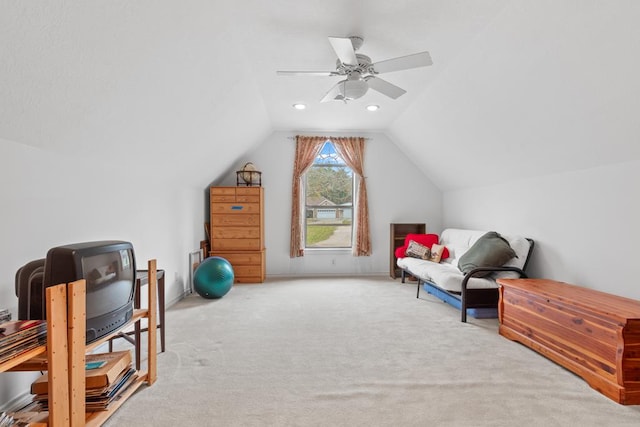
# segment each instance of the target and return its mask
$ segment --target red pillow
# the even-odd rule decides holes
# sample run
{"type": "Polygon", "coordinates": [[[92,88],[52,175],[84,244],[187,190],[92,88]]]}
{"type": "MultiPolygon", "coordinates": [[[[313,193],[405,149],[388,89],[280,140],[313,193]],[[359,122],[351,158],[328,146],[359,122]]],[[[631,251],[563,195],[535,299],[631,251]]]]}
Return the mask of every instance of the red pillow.
{"type": "MultiPolygon", "coordinates": [[[[436,234],[407,234],[405,238],[405,242],[403,246],[399,247],[395,250],[395,254],[396,258],[401,258],[405,257],[405,251],[408,246],[410,240],[414,241],[430,248],[431,249],[432,245],[439,243],[439,236],[436,234]]],[[[443,260],[449,257],[449,253],[445,246],[443,251],[441,259],[443,260]]]]}
{"type": "Polygon", "coordinates": [[[405,247],[408,247],[409,241],[413,240],[414,241],[430,248],[433,244],[437,244],[439,240],[439,236],[436,234],[407,234],[405,238],[405,247]]]}

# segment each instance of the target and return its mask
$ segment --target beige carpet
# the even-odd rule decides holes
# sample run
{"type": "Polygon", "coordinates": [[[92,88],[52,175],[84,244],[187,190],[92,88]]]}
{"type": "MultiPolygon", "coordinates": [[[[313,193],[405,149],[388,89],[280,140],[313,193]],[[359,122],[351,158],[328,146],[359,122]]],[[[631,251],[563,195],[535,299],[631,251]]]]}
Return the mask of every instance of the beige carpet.
{"type": "Polygon", "coordinates": [[[496,319],[479,320],[471,318],[469,324],[460,324],[458,311],[427,295],[415,299],[415,285],[384,278],[270,280],[261,285],[236,285],[222,300],[206,300],[193,294],[167,310],[167,352],[159,355],[159,379],[153,386],[141,388],[108,422],[108,426],[518,426],[640,426],[640,406],[620,406],[589,387],[583,380],[525,347],[498,336],[496,319]]]}

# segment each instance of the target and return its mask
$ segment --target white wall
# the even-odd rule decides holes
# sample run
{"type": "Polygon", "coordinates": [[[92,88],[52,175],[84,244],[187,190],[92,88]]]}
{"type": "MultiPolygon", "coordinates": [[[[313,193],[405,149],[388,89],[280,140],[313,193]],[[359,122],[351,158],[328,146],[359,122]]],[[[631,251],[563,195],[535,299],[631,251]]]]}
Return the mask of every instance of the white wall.
{"type": "MultiPolygon", "coordinates": [[[[245,162],[252,161],[261,172],[265,189],[265,234],[267,253],[267,276],[312,275],[373,275],[389,273],[389,224],[393,222],[426,222],[429,230],[440,230],[442,225],[442,206],[441,193],[396,146],[386,135],[377,133],[347,132],[321,133],[328,136],[363,136],[368,138],[365,150],[365,170],[369,200],[370,225],[373,253],[368,257],[355,257],[348,251],[307,252],[306,256],[293,259],[289,258],[291,193],[293,166],[295,150],[295,132],[275,132],[239,162],[234,170],[240,169],[245,162]]],[[[235,173],[230,172],[219,185],[235,185],[235,173]]],[[[317,134],[312,132],[298,132],[307,135],[317,134]]]]}
{"type": "Polygon", "coordinates": [[[640,195],[637,190],[637,184],[640,180],[640,161],[631,162],[551,175],[488,187],[446,192],[443,197],[445,226],[497,231],[506,234],[519,234],[533,238],[536,242],[529,272],[533,277],[542,277],[567,282],[640,300],[635,257],[640,239],[640,195]]]}
{"type": "MultiPolygon", "coordinates": [[[[188,279],[188,253],[199,248],[199,241],[204,238],[203,221],[204,200],[200,189],[179,187],[138,176],[135,171],[118,169],[115,165],[84,161],[48,152],[0,139],[0,264],[0,307],[11,309],[13,316],[17,319],[17,298],[14,292],[14,276],[17,269],[28,261],[44,257],[50,247],[73,242],[116,239],[133,242],[138,268],[146,268],[147,259],[156,258],[158,264],[166,273],[166,297],[169,304],[183,295],[183,289],[188,279]]],[[[30,374],[9,374],[0,375],[0,405],[16,395],[16,390],[27,390],[30,374]],[[23,385],[10,388],[14,381],[23,385]]]]}

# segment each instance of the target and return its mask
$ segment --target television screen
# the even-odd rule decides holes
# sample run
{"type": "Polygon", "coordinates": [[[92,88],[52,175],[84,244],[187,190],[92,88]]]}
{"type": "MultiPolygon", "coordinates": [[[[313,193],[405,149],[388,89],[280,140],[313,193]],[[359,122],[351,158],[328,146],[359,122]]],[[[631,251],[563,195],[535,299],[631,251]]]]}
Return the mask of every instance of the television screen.
{"type": "Polygon", "coordinates": [[[86,279],[86,343],[94,341],[122,327],[132,318],[135,291],[136,269],[135,258],[132,244],[124,241],[97,241],[78,243],[51,248],[47,253],[40,274],[23,274],[25,269],[30,263],[21,268],[16,275],[16,292],[20,300],[19,306],[28,305],[22,312],[26,313],[30,319],[46,319],[46,313],[44,301],[45,287],[86,279]]]}
{"type": "Polygon", "coordinates": [[[92,255],[87,255],[80,258],[81,265],[87,284],[87,289],[92,291],[87,292],[87,306],[91,307],[92,315],[99,316],[107,314],[130,300],[132,296],[132,283],[135,279],[135,272],[130,251],[125,249],[120,249],[92,255]]]}

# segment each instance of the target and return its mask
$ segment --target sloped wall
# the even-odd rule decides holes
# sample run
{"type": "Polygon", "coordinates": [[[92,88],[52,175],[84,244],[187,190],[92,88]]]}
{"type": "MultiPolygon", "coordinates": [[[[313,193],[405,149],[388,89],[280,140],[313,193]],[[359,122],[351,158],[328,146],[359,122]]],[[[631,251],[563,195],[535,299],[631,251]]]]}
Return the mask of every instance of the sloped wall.
{"type": "Polygon", "coordinates": [[[187,275],[188,253],[197,248],[203,234],[201,219],[204,202],[199,189],[179,186],[145,179],[128,170],[93,164],[0,140],[0,179],[5,183],[0,189],[2,204],[0,230],[3,237],[0,243],[0,302],[10,308],[18,306],[13,287],[15,271],[22,265],[31,260],[44,257],[50,247],[74,242],[116,239],[127,240],[133,243],[139,268],[144,268],[148,259],[157,258],[159,267],[167,270],[167,301],[175,300],[182,295],[182,283],[187,275]]]}
{"type": "MultiPolygon", "coordinates": [[[[0,275],[10,284],[17,265],[44,255],[50,246],[76,241],[116,238],[133,241],[139,260],[157,256],[160,267],[168,269],[168,302],[180,296],[189,252],[197,249],[204,236],[204,204],[202,187],[222,174],[228,164],[271,132],[269,118],[243,54],[234,41],[230,7],[222,3],[212,7],[199,0],[178,3],[169,1],[88,3],[68,2],[4,2],[0,16],[0,47],[5,63],[0,80],[0,168],[2,207],[0,275]],[[229,106],[239,99],[247,103],[241,112],[229,106]],[[236,66],[225,67],[225,60],[236,66]]],[[[11,305],[11,292],[0,282],[1,301],[11,305]]]]}
{"type": "MultiPolygon", "coordinates": [[[[547,1],[507,1],[505,9],[481,32],[431,81],[419,98],[390,126],[390,133],[403,151],[416,161],[437,186],[444,191],[489,185],[640,159],[640,128],[637,118],[640,96],[640,56],[631,54],[640,41],[636,23],[640,18],[640,3],[631,1],[597,2],[547,1]]],[[[434,52],[434,67],[438,67],[438,58],[434,52]]]]}
{"type": "MultiPolygon", "coordinates": [[[[131,241],[134,246],[138,268],[146,268],[146,260],[156,258],[159,268],[165,269],[167,303],[174,302],[181,297],[188,278],[188,253],[198,248],[203,234],[201,217],[204,202],[199,189],[172,185],[138,176],[130,170],[55,154],[0,139],[0,211],[0,306],[10,309],[16,319],[17,298],[14,291],[14,276],[18,268],[29,261],[45,257],[48,249],[54,246],[76,242],[113,239],[131,241]]],[[[8,374],[0,377],[0,402],[5,403],[16,395],[14,390],[27,390],[30,376],[26,374],[8,374]],[[26,383],[11,389],[10,385],[13,381],[26,383]]]]}

